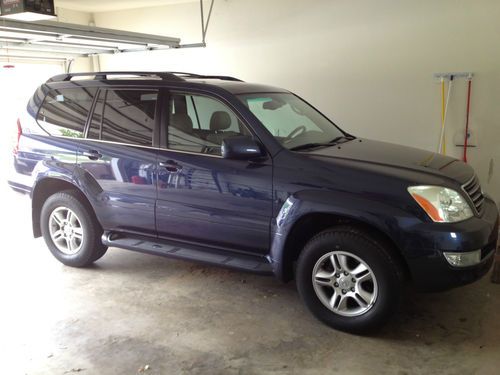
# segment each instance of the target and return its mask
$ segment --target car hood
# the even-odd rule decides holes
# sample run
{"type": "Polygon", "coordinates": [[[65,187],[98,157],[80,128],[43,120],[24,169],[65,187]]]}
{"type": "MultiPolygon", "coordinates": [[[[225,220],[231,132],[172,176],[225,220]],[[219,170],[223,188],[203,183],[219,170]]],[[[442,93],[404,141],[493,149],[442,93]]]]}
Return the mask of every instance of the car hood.
{"type": "Polygon", "coordinates": [[[433,152],[395,144],[358,138],[344,143],[329,147],[321,148],[307,153],[310,155],[333,158],[349,160],[371,164],[400,168],[437,175],[449,178],[464,184],[475,174],[472,168],[460,160],[433,152]]]}

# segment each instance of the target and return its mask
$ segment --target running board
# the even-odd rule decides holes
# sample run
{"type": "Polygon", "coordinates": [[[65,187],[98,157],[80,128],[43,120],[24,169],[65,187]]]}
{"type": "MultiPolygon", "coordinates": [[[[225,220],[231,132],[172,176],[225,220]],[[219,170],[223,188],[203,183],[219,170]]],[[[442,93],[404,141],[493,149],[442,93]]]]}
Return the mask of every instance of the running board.
{"type": "Polygon", "coordinates": [[[220,266],[238,269],[256,273],[269,275],[273,274],[272,266],[267,258],[263,256],[255,256],[235,253],[217,249],[207,248],[170,241],[153,239],[146,239],[135,237],[128,237],[120,233],[104,232],[102,239],[103,244],[109,247],[114,247],[155,255],[205,263],[220,266]]]}

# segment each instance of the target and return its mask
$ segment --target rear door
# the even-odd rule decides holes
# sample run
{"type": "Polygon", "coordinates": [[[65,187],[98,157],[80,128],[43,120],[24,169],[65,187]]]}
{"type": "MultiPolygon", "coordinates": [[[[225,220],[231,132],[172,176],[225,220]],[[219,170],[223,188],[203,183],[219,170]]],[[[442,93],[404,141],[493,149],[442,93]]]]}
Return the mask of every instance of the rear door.
{"type": "Polygon", "coordinates": [[[164,147],[160,147],[158,173],[157,229],[160,237],[178,239],[191,242],[200,242],[204,245],[265,254],[269,251],[269,234],[272,211],[272,161],[269,157],[259,161],[228,160],[221,157],[221,143],[224,138],[241,135],[252,135],[248,127],[240,115],[227,103],[221,99],[202,94],[171,91],[165,101],[164,117],[161,126],[164,131],[160,137],[164,147]]]}
{"type": "Polygon", "coordinates": [[[159,88],[107,88],[99,90],[92,117],[84,139],[81,143],[78,155],[78,163],[90,189],[89,195],[95,197],[96,211],[104,229],[151,235],[156,235],[155,226],[156,177],[157,149],[153,145],[159,110],[158,106],[159,88]]]}

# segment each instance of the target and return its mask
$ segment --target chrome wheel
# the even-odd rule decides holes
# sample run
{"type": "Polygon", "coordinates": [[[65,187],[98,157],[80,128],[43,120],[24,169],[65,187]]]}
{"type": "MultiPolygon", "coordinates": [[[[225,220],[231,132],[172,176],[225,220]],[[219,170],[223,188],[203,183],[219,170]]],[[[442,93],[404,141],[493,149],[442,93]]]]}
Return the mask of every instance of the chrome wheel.
{"type": "Polygon", "coordinates": [[[364,314],[372,308],[376,300],[378,292],[377,282],[374,274],[368,265],[360,258],[353,254],[342,251],[333,251],[322,256],[316,263],[313,269],[312,276],[313,287],[316,294],[320,300],[328,309],[337,314],[344,316],[358,316],[364,314]]]}
{"type": "Polygon", "coordinates": [[[81,249],[83,242],[83,229],[79,218],[73,211],[66,207],[59,207],[54,209],[49,218],[49,232],[52,240],[58,250],[67,255],[74,255],[81,249]]]}

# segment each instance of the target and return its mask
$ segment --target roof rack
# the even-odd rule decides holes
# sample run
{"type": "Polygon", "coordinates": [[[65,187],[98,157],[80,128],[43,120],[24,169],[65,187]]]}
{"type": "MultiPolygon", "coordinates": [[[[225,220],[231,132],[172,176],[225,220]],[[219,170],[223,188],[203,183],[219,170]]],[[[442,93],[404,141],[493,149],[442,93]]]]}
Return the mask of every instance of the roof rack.
{"type": "Polygon", "coordinates": [[[76,73],[70,73],[57,75],[49,79],[46,83],[70,81],[75,77],[95,77],[92,79],[103,80],[107,80],[109,76],[127,76],[150,77],[156,77],[163,80],[176,81],[184,81],[186,80],[182,77],[200,79],[216,79],[243,82],[240,79],[228,76],[212,75],[204,75],[182,72],[154,72],[120,71],[116,71],[112,72],[98,72],[76,73]]]}
{"type": "Polygon", "coordinates": [[[116,76],[129,76],[127,75],[142,77],[157,77],[163,80],[178,81],[185,81],[181,78],[174,74],[167,72],[148,72],[126,71],[119,72],[115,71],[116,72],[98,72],[76,73],[70,73],[57,75],[49,79],[47,83],[55,82],[59,82],[70,81],[75,77],[93,77],[98,80],[107,80],[109,76],[115,75],[116,76]]]}
{"type": "Polygon", "coordinates": [[[167,72],[178,76],[184,76],[189,78],[202,79],[218,79],[223,80],[234,81],[243,82],[242,80],[234,77],[229,76],[217,75],[203,75],[191,73],[183,72],[167,72]]]}

